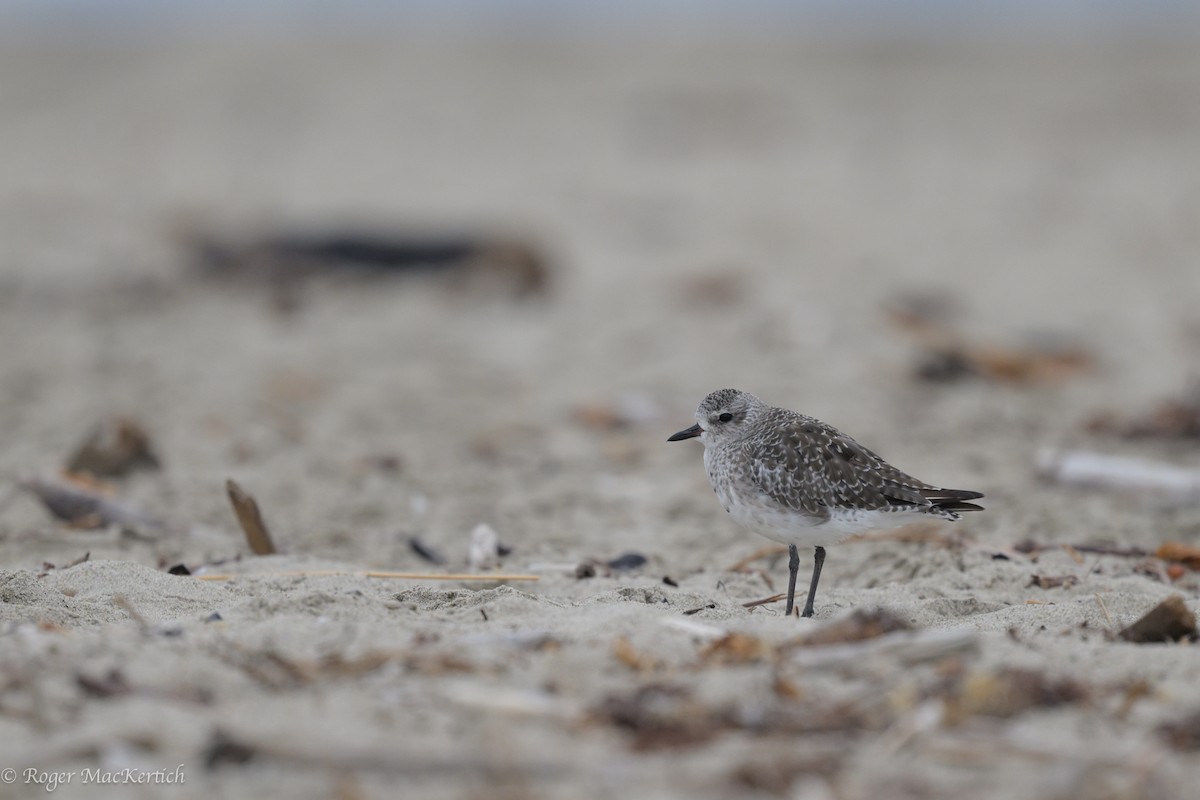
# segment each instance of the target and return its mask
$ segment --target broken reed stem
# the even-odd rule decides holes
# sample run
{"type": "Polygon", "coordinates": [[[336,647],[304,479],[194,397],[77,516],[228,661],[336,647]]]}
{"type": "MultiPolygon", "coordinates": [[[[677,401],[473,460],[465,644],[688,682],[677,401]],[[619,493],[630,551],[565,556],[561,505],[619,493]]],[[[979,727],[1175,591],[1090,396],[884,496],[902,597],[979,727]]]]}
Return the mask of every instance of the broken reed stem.
{"type": "Polygon", "coordinates": [[[539,581],[541,576],[524,574],[465,574],[461,573],[441,574],[385,571],[309,570],[288,571],[236,574],[208,574],[191,576],[201,580],[218,581],[242,578],[267,577],[302,577],[347,576],[386,579],[468,581],[496,582],[507,581],[539,581]]]}
{"type": "Polygon", "coordinates": [[[1095,595],[1096,601],[1106,620],[1110,630],[1114,627],[1114,623],[1101,594],[1098,591],[1095,595]]]}
{"type": "Polygon", "coordinates": [[[766,598],[745,602],[741,605],[747,609],[777,602],[785,598],[787,594],[779,593],[766,598]]]}
{"type": "Polygon", "coordinates": [[[227,479],[226,488],[233,509],[251,550],[257,555],[269,555],[277,552],[254,497],[248,494],[231,479],[227,479]]]}

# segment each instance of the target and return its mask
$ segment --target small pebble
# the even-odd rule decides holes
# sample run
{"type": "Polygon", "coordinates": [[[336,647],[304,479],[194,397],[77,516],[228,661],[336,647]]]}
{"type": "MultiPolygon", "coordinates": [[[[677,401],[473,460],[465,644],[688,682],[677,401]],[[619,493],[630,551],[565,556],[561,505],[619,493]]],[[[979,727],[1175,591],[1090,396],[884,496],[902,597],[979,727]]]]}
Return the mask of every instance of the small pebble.
{"type": "Polygon", "coordinates": [[[647,560],[645,556],[639,553],[633,552],[627,552],[607,562],[607,566],[614,571],[626,571],[639,568],[646,564],[647,560]]]}

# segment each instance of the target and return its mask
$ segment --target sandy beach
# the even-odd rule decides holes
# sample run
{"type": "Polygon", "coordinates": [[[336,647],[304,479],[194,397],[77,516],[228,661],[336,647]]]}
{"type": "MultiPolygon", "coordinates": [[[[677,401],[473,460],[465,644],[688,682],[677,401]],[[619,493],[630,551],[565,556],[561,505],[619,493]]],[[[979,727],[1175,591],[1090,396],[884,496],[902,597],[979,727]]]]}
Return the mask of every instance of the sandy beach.
{"type": "Polygon", "coordinates": [[[0,753],[0,797],[469,798],[1188,798],[1200,782],[1200,651],[1193,640],[1135,645],[1116,634],[1172,595],[1200,611],[1200,565],[1155,556],[1163,542],[1200,547],[1200,498],[1059,484],[1037,471],[1045,451],[1089,451],[1196,469],[1197,438],[1123,435],[1109,420],[1142,417],[1200,377],[1200,57],[1194,29],[956,38],[683,29],[565,35],[451,25],[418,30],[395,26],[202,28],[84,38],[18,27],[0,33],[0,753]],[[712,497],[696,442],[666,443],[707,392],[730,385],[831,422],[906,471],[936,484],[985,492],[985,513],[829,548],[814,620],[785,619],[781,602],[745,607],[786,589],[786,557],[732,523],[712,497]],[[442,270],[347,270],[247,256],[226,272],[197,265],[200,239],[243,245],[294,232],[463,239],[487,244],[442,270]],[[145,431],[159,464],[86,487],[137,515],[137,521],[85,529],[53,516],[21,480],[56,481],[89,430],[117,416],[145,431]],[[229,478],[256,498],[280,553],[253,555],[225,495],[229,478]],[[494,528],[505,553],[485,571],[468,562],[472,530],[494,528]],[[369,576],[370,571],[509,574],[537,579],[446,581],[369,576]],[[516,279],[501,241],[537,255],[537,282],[516,279]],[[931,328],[963,358],[930,365],[931,328]]]}

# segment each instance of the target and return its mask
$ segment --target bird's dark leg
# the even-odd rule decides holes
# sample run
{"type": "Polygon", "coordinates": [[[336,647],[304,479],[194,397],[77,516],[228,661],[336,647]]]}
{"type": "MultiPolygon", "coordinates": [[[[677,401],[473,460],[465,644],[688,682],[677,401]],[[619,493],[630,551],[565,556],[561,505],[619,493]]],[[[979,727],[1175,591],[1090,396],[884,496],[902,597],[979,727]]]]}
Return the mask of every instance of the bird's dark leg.
{"type": "Polygon", "coordinates": [[[795,590],[800,560],[796,545],[789,545],[789,580],[785,616],[791,616],[793,610],[795,590]]]}
{"type": "MultiPolygon", "coordinates": [[[[815,549],[814,560],[814,568],[813,572],[806,604],[801,614],[802,617],[812,617],[814,613],[814,603],[816,591],[825,556],[825,549],[818,545],[815,549]]],[[[795,575],[795,569],[793,569],[792,578],[792,589],[794,589],[795,575]]],[[[789,592],[789,601],[791,596],[789,592]]]]}

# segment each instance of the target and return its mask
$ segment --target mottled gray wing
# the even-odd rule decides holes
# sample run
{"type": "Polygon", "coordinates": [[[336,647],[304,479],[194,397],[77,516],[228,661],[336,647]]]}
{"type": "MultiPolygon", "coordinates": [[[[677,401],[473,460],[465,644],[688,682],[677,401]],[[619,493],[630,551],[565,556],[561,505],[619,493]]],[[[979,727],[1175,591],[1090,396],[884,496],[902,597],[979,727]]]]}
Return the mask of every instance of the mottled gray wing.
{"type": "Polygon", "coordinates": [[[890,465],[873,452],[831,426],[814,419],[796,415],[773,430],[769,441],[758,439],[746,443],[751,479],[763,492],[782,505],[824,517],[831,507],[866,509],[892,508],[910,506],[927,508],[932,505],[926,493],[935,489],[890,465]]]}

